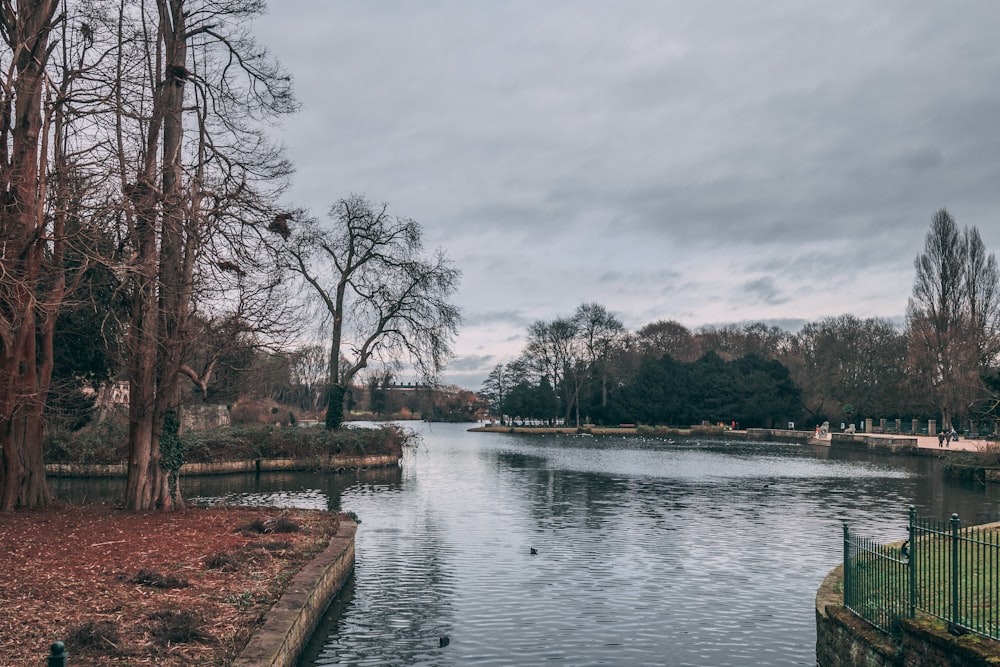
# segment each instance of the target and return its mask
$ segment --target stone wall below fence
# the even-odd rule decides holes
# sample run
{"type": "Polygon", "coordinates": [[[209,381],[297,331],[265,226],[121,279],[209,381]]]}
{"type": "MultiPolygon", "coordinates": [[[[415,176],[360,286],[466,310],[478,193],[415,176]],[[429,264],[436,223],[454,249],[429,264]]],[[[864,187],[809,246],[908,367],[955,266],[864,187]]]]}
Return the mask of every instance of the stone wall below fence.
{"type": "Polygon", "coordinates": [[[818,667],[981,667],[1000,665],[1000,643],[971,634],[958,637],[948,634],[942,622],[905,619],[900,620],[901,638],[895,641],[842,606],[843,565],[839,565],[824,580],[817,593],[815,611],[817,628],[816,663],[818,667]]]}

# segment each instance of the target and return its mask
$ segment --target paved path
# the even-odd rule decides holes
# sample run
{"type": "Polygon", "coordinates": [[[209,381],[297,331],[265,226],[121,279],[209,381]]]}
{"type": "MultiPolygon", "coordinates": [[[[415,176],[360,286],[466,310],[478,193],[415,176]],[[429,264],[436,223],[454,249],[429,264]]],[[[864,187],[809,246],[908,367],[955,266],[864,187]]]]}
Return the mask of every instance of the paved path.
{"type": "MultiPolygon", "coordinates": [[[[938,436],[916,436],[919,448],[965,451],[981,451],[988,441],[977,439],[966,439],[962,437],[958,441],[954,441],[944,447],[939,447],[938,436]]],[[[896,437],[907,438],[911,438],[914,436],[906,435],[897,436],[894,434],[870,434],[871,437],[879,437],[892,438],[896,437]]]]}

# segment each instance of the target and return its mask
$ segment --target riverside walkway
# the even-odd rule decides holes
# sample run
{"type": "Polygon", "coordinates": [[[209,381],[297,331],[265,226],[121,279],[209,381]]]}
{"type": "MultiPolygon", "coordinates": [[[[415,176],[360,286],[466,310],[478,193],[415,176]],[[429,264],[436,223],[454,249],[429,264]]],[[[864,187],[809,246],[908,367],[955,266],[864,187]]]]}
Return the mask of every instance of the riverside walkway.
{"type": "MultiPolygon", "coordinates": [[[[856,435],[874,439],[905,440],[916,440],[918,449],[945,451],[968,451],[975,452],[984,450],[989,441],[982,439],[968,439],[964,437],[940,447],[937,436],[899,434],[857,433],[856,435]]],[[[810,444],[825,445],[830,445],[831,441],[829,433],[826,437],[810,438],[810,444]]]]}

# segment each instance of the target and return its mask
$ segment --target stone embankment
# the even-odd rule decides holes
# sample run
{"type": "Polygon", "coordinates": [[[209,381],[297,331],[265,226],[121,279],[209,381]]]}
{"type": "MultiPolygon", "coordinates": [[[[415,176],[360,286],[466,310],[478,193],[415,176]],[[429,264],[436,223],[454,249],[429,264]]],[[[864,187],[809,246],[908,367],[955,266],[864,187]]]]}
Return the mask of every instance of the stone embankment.
{"type": "MultiPolygon", "coordinates": [[[[334,471],[394,466],[399,464],[400,457],[396,455],[369,455],[365,456],[338,456],[302,459],[259,459],[243,461],[204,463],[186,463],[180,469],[181,476],[254,473],[269,471],[324,470],[334,471]]],[[[59,477],[124,477],[128,472],[125,464],[96,465],[74,464],[46,464],[46,474],[59,477]]]]}
{"type": "Polygon", "coordinates": [[[354,569],[356,523],[342,519],[340,528],[326,549],[306,565],[293,579],[281,597],[267,613],[263,624],[251,638],[235,662],[233,667],[294,667],[323,615],[354,569]]]}
{"type": "Polygon", "coordinates": [[[1000,665],[1000,643],[971,634],[956,636],[949,634],[943,622],[920,619],[900,619],[900,637],[894,640],[843,607],[843,564],[828,573],[817,593],[815,607],[817,634],[816,655],[818,667],[939,667],[944,664],[953,667],[983,667],[1000,665]]]}

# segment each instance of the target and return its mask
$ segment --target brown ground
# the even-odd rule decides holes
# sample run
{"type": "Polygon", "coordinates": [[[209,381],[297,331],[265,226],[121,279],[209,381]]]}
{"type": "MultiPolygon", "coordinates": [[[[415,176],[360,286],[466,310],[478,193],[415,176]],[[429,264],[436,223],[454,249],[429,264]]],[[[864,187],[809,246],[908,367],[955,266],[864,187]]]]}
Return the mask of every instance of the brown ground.
{"type": "Polygon", "coordinates": [[[229,665],[302,563],[325,546],[336,531],[338,516],[329,512],[246,508],[198,508],[166,513],[124,511],[107,505],[59,506],[37,509],[24,509],[0,515],[0,666],[45,665],[52,641],[65,641],[70,665],[229,665]]]}

